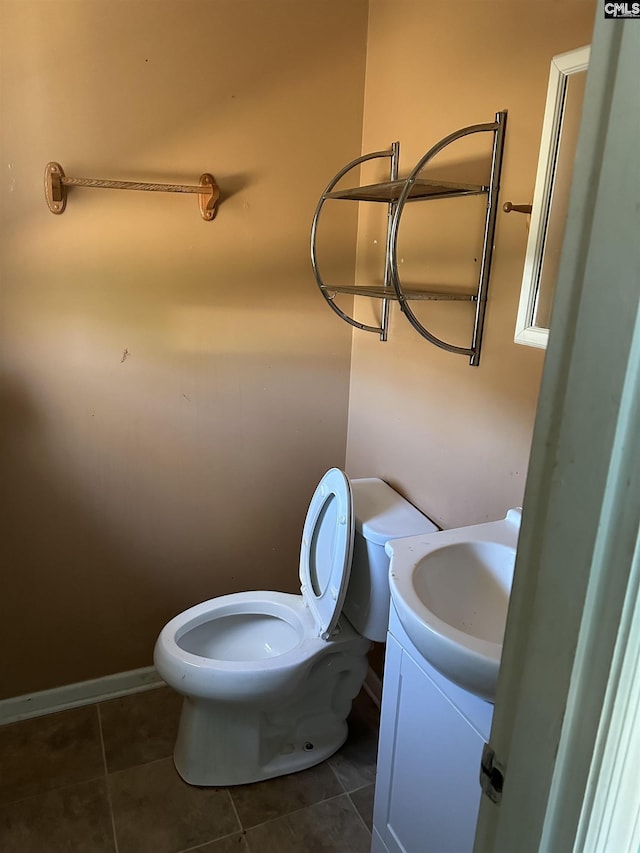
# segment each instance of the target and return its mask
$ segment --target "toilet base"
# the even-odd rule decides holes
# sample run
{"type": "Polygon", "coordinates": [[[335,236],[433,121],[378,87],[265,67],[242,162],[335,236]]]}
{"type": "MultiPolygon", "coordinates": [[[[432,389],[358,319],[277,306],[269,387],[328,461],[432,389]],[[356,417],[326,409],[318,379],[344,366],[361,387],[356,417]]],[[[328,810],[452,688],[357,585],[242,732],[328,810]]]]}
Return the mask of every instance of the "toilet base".
{"type": "Polygon", "coordinates": [[[328,656],[315,664],[314,671],[293,696],[285,696],[276,700],[266,696],[263,708],[189,697],[184,700],[174,758],[177,771],[187,783],[198,786],[230,786],[255,782],[299,771],[320,763],[337,751],[347,738],[348,729],[346,721],[353,700],[361,688],[367,668],[367,659],[364,653],[354,655],[342,653],[328,656]]]}

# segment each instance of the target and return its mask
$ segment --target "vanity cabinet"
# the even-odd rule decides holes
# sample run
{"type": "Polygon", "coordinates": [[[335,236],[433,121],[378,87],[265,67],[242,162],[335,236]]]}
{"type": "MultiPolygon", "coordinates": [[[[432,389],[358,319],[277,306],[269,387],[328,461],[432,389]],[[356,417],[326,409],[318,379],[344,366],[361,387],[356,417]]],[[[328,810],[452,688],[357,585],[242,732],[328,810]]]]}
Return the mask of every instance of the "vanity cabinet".
{"type": "Polygon", "coordinates": [[[483,744],[489,737],[493,706],[451,683],[429,665],[415,648],[404,631],[392,604],[386,654],[374,813],[372,853],[472,853],[481,793],[479,776],[483,744]]]}

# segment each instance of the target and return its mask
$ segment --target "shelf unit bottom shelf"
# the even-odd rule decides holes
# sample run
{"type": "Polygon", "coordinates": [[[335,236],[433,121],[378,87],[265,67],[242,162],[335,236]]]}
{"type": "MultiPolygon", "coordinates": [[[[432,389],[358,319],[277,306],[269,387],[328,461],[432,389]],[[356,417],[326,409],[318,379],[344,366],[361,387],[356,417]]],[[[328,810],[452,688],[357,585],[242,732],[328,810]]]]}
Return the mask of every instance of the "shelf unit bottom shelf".
{"type": "MultiPolygon", "coordinates": [[[[322,285],[321,289],[331,298],[331,294],[341,293],[378,299],[387,299],[399,301],[395,288],[391,287],[363,285],[322,285]]],[[[473,302],[477,301],[476,293],[468,293],[440,290],[420,290],[403,288],[403,294],[406,300],[417,301],[458,301],[473,302]]]]}

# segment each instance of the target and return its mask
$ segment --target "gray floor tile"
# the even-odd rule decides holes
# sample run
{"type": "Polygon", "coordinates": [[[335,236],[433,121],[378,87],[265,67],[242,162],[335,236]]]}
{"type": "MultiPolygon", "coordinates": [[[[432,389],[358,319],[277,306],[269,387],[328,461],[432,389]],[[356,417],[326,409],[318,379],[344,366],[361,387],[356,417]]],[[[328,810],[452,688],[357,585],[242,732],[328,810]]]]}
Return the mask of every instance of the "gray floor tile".
{"type": "Polygon", "coordinates": [[[251,853],[244,833],[238,833],[205,845],[188,852],[191,853],[251,853]]]}
{"type": "Polygon", "coordinates": [[[159,761],[108,774],[119,853],[173,853],[212,841],[240,830],[227,788],[198,788],[186,784],[175,771],[172,758],[159,761]]]}
{"type": "Polygon", "coordinates": [[[113,772],[171,756],[174,748],[182,701],[182,697],[167,686],[99,703],[99,707],[108,772],[113,772]]]}
{"type": "Polygon", "coordinates": [[[248,828],[342,793],[342,787],[326,762],[299,772],[269,780],[241,786],[234,786],[229,789],[243,828],[248,828]]]}
{"type": "Polygon", "coordinates": [[[348,721],[349,733],[346,743],[328,761],[340,780],[346,791],[356,790],[375,781],[379,724],[379,710],[367,694],[362,691],[354,702],[348,721]]]}
{"type": "Polygon", "coordinates": [[[105,780],[95,780],[48,792],[0,807],[0,850],[4,853],[114,853],[115,849],[105,780]]]}
{"type": "Polygon", "coordinates": [[[0,804],[14,801],[50,790],[103,776],[104,768],[97,713],[95,706],[87,706],[27,720],[0,727],[0,804]]]}
{"type": "Polygon", "coordinates": [[[297,812],[248,830],[247,839],[251,853],[324,853],[369,853],[371,837],[346,795],[342,795],[333,799],[303,809],[297,812]]]}
{"type": "Polygon", "coordinates": [[[234,788],[196,788],[181,781],[171,760],[182,698],[166,687],[99,703],[100,718],[94,705],[0,727],[0,850],[4,853],[115,853],[99,726],[101,719],[119,853],[173,853],[196,850],[201,853],[357,853],[369,851],[371,820],[379,713],[366,694],[357,698],[351,715],[349,740],[329,761],[295,774],[234,788]]]}
{"type": "Polygon", "coordinates": [[[351,800],[360,815],[370,830],[372,830],[373,822],[374,797],[375,793],[375,785],[372,784],[353,792],[349,794],[351,800]]]}

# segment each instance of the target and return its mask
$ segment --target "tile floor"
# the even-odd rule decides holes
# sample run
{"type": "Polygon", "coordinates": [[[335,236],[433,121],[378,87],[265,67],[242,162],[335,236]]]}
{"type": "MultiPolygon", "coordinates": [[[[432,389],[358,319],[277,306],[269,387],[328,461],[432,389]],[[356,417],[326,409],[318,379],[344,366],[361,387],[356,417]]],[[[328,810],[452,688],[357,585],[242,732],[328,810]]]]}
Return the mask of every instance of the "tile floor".
{"type": "Polygon", "coordinates": [[[229,788],[195,788],[184,783],[174,769],[171,757],[180,708],[180,698],[168,688],[157,689],[0,727],[0,852],[12,853],[230,853],[369,853],[378,725],[377,708],[363,691],[353,704],[347,743],[328,761],[299,773],[263,782],[229,788]]]}

